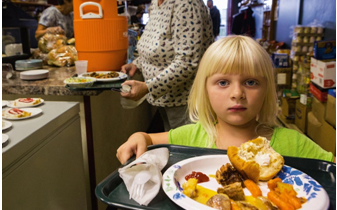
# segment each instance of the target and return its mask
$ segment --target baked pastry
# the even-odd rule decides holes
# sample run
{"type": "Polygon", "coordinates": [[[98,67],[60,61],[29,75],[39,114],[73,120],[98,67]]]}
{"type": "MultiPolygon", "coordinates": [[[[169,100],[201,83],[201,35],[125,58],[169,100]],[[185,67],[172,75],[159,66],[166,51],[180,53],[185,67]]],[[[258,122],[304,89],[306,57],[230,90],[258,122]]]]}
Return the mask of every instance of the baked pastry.
{"type": "Polygon", "coordinates": [[[4,110],[2,116],[7,118],[14,119],[26,117],[31,116],[31,112],[29,112],[16,108],[12,108],[10,109],[4,110]]]}
{"type": "Polygon", "coordinates": [[[282,156],[278,153],[274,151],[269,142],[265,137],[259,137],[255,139],[242,144],[238,147],[232,146],[228,147],[227,154],[229,159],[232,164],[244,178],[253,180],[254,182],[263,181],[267,181],[275,176],[282,168],[284,164],[284,160],[282,156]]]}
{"type": "Polygon", "coordinates": [[[18,107],[22,107],[33,106],[38,104],[41,103],[41,98],[19,98],[14,101],[14,106],[18,107]]]}

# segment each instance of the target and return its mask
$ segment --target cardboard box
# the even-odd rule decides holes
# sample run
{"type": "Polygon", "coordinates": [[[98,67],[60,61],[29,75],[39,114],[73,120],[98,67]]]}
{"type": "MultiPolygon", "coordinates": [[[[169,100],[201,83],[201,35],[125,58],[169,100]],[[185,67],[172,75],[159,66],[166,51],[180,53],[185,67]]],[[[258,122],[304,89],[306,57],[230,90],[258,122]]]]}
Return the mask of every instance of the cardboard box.
{"type": "Polygon", "coordinates": [[[287,117],[293,118],[293,120],[295,116],[295,112],[296,102],[297,98],[290,98],[282,97],[282,106],[281,104],[282,111],[282,115],[283,115],[287,117]]]}
{"type": "Polygon", "coordinates": [[[334,127],[336,127],[336,98],[329,94],[327,100],[326,106],[325,119],[328,123],[334,127]]]}
{"type": "Polygon", "coordinates": [[[274,64],[276,68],[290,67],[289,66],[289,55],[285,53],[273,53],[271,57],[274,64]]]}
{"type": "Polygon", "coordinates": [[[312,112],[309,112],[307,118],[308,116],[308,121],[307,134],[310,138],[325,150],[331,152],[336,156],[336,130],[329,124],[325,121],[321,123],[319,122],[312,112]]]}
{"type": "Polygon", "coordinates": [[[322,131],[322,123],[318,121],[318,120],[314,115],[312,111],[310,111],[307,116],[307,134],[312,140],[316,142],[320,140],[322,131]]]}
{"type": "Polygon", "coordinates": [[[324,121],[322,125],[321,132],[321,138],[315,142],[325,150],[331,152],[336,156],[336,131],[330,124],[325,121],[324,121]]]}
{"type": "Polygon", "coordinates": [[[299,99],[299,96],[297,92],[298,91],[285,89],[283,91],[283,95],[281,99],[281,106],[282,114],[289,119],[295,119],[295,112],[296,100],[299,99]]]}
{"type": "Polygon", "coordinates": [[[311,111],[316,118],[317,118],[320,123],[323,123],[321,122],[325,121],[326,104],[327,103],[323,103],[316,98],[314,96],[312,99],[312,109],[311,111]]]}
{"type": "Polygon", "coordinates": [[[317,59],[331,59],[336,58],[336,40],[332,40],[328,41],[316,41],[314,44],[314,57],[317,59]]]}
{"type": "Polygon", "coordinates": [[[291,86],[291,72],[292,74],[291,68],[276,68],[276,82],[278,86],[291,86]]]}
{"type": "Polygon", "coordinates": [[[311,108],[306,105],[302,104],[299,99],[298,101],[297,99],[296,103],[295,120],[295,125],[304,133],[308,132],[307,131],[307,115],[311,108]]]}
{"type": "Polygon", "coordinates": [[[322,102],[326,102],[327,101],[328,89],[323,89],[317,86],[315,83],[311,82],[309,87],[309,91],[313,94],[313,96],[322,102]]]}
{"type": "Polygon", "coordinates": [[[310,71],[311,81],[313,82],[322,88],[331,88],[336,87],[336,61],[334,60],[318,60],[314,58],[311,59],[310,71]]]}

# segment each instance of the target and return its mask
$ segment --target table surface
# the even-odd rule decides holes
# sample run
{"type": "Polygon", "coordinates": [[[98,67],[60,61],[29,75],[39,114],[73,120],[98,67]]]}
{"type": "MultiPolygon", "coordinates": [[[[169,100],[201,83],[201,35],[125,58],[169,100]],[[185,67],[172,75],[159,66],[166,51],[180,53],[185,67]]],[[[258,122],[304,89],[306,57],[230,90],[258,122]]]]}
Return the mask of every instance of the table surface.
{"type": "Polygon", "coordinates": [[[14,77],[10,79],[6,79],[3,71],[2,80],[2,94],[15,94],[38,95],[52,95],[63,96],[61,95],[70,96],[76,95],[83,96],[95,96],[100,94],[104,90],[98,89],[100,90],[86,90],[76,91],[70,90],[66,88],[63,82],[65,79],[71,77],[76,74],[76,70],[74,66],[68,67],[58,67],[44,66],[43,69],[49,70],[49,77],[45,79],[28,81],[20,79],[20,73],[24,71],[18,71],[14,70],[14,77]]]}
{"type": "MultiPolygon", "coordinates": [[[[156,197],[152,200],[148,206],[141,206],[133,200],[129,200],[129,194],[123,181],[119,176],[118,170],[113,172],[100,183],[96,187],[95,193],[97,198],[108,205],[108,210],[115,210],[119,208],[126,209],[149,209],[153,210],[168,209],[170,210],[183,209],[169,199],[161,188],[156,197]]],[[[303,172],[310,176],[322,185],[327,192],[330,200],[330,206],[329,210],[336,209],[336,164],[328,162],[310,159],[286,157],[284,157],[286,164],[303,172]]],[[[163,147],[168,147],[170,154],[168,162],[162,172],[163,173],[172,165],[184,159],[198,156],[214,154],[227,154],[227,150],[201,148],[172,145],[155,145],[153,146],[149,146],[149,149],[153,149],[163,147]]],[[[134,160],[134,156],[126,163],[122,167],[134,160]]]]}

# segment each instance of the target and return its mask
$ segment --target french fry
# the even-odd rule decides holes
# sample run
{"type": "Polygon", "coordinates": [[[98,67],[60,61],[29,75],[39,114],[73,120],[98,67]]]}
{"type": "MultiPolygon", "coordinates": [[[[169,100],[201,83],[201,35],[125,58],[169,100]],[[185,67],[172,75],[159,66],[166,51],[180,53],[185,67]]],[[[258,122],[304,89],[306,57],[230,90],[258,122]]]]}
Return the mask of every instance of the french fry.
{"type": "Polygon", "coordinates": [[[278,207],[282,210],[295,210],[295,209],[292,205],[285,201],[281,199],[281,197],[274,191],[269,191],[267,195],[268,199],[272,202],[278,207]]]}
{"type": "Polygon", "coordinates": [[[251,180],[248,179],[244,181],[244,183],[247,188],[251,193],[253,197],[255,197],[262,196],[262,192],[258,185],[254,182],[251,180]]]}

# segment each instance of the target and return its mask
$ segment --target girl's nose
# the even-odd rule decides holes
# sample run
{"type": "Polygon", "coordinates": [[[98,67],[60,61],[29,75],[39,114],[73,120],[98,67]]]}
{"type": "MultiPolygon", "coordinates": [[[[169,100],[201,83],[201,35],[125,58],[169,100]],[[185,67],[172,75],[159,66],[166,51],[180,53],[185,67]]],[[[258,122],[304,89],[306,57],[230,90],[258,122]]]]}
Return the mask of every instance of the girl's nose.
{"type": "Polygon", "coordinates": [[[245,99],[246,96],[245,95],[244,89],[239,85],[234,85],[233,84],[232,89],[230,97],[231,95],[231,99],[239,100],[244,99],[245,99]]]}

